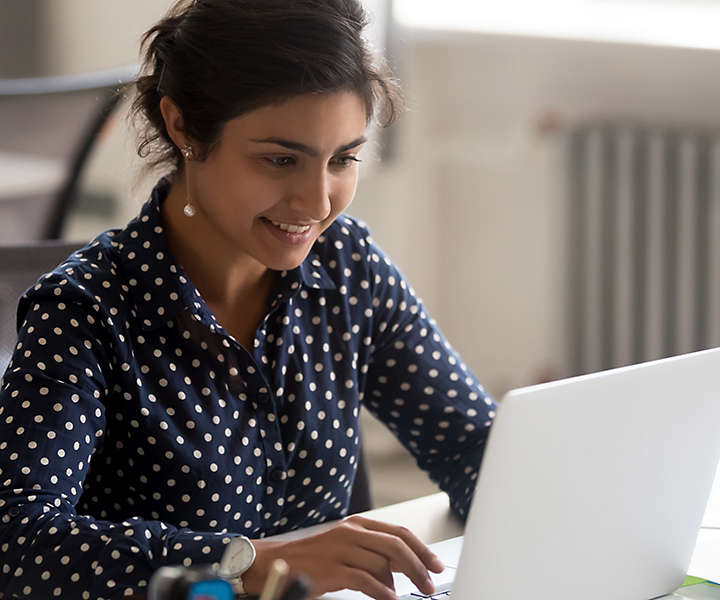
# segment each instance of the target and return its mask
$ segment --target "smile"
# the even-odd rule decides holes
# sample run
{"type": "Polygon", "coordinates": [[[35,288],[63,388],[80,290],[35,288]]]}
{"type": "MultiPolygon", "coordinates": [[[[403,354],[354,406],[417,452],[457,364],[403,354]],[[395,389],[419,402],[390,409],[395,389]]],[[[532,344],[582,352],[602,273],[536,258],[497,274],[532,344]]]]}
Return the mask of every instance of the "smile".
{"type": "Polygon", "coordinates": [[[309,225],[296,225],[283,223],[271,220],[272,224],[282,230],[292,233],[303,233],[309,230],[311,226],[309,225]]]}

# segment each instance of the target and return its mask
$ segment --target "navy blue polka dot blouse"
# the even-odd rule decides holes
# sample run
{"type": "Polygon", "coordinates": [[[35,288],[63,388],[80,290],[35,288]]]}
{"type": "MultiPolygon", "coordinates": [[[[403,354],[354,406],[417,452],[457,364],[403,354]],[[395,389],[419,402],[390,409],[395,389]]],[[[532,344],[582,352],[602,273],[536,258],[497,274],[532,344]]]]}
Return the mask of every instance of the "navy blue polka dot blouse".
{"type": "Polygon", "coordinates": [[[386,424],[448,495],[456,513],[466,515],[495,405],[443,336],[406,280],[357,220],[342,214],[317,241],[306,260],[295,270],[280,273],[270,307],[256,334],[253,349],[245,349],[224,330],[169,250],[159,209],[167,193],[167,181],[159,183],[138,217],[124,229],[105,232],[44,277],[21,298],[18,315],[19,339],[0,392],[0,598],[108,598],[143,592],[153,571],[166,564],[216,563],[233,533],[256,538],[343,517],[347,509],[359,451],[359,411],[362,404],[386,424]]]}

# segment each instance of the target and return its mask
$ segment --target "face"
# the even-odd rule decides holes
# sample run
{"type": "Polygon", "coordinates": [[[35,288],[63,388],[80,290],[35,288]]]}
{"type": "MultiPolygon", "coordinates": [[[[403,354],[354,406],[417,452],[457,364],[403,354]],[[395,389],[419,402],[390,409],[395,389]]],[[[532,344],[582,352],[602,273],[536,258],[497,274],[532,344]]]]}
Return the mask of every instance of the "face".
{"type": "Polygon", "coordinates": [[[230,121],[223,128],[219,142],[205,160],[186,162],[188,188],[198,212],[193,219],[204,219],[214,235],[222,236],[233,252],[246,256],[271,269],[288,270],[297,267],[305,258],[316,239],[350,203],[355,193],[358,178],[359,152],[365,140],[366,120],[365,104],[357,94],[345,91],[330,94],[297,96],[280,104],[265,106],[230,121]]]}

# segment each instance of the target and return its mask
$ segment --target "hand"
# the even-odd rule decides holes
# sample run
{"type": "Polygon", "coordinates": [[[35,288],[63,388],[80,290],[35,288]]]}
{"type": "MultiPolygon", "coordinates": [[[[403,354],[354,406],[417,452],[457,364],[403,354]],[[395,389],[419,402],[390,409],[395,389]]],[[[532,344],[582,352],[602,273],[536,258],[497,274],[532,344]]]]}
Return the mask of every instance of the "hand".
{"type": "Polygon", "coordinates": [[[353,515],[325,532],[294,541],[253,540],[257,555],[252,567],[242,576],[246,593],[259,595],[273,560],[281,557],[288,563],[291,573],[303,573],[312,580],[312,597],[347,588],[359,591],[378,600],[396,600],[392,576],[392,572],[403,572],[423,594],[433,594],[434,588],[427,569],[439,573],[445,568],[440,561],[409,529],[353,515]]]}

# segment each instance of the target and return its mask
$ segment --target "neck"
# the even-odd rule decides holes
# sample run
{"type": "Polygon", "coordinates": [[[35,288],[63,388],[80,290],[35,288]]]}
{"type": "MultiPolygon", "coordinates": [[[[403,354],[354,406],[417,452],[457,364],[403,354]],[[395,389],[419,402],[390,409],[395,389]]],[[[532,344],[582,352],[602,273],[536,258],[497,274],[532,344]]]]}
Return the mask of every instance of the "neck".
{"type": "Polygon", "coordinates": [[[255,297],[261,292],[265,298],[274,278],[274,273],[249,255],[238,252],[231,242],[218,231],[197,206],[194,217],[184,216],[183,209],[186,202],[186,190],[184,178],[176,177],[161,208],[165,230],[171,250],[207,303],[222,307],[237,306],[244,298],[255,297]]]}

